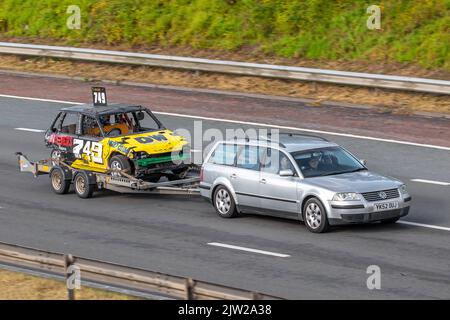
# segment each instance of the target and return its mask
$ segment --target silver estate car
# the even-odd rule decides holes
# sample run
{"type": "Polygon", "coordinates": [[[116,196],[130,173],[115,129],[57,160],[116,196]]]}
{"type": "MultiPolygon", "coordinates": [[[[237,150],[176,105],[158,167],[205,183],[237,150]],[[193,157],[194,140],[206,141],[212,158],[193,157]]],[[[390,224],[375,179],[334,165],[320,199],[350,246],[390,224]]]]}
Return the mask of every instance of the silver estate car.
{"type": "Polygon", "coordinates": [[[201,169],[200,180],[200,194],[211,202],[219,215],[225,218],[235,217],[240,213],[253,213],[278,216],[302,220],[311,232],[319,233],[324,232],[332,225],[379,222],[386,223],[393,223],[409,213],[411,198],[405,186],[401,181],[369,171],[362,160],[358,159],[348,151],[338,145],[320,137],[306,135],[280,134],[276,142],[269,138],[247,139],[239,139],[217,142],[207,156],[201,169]]]}

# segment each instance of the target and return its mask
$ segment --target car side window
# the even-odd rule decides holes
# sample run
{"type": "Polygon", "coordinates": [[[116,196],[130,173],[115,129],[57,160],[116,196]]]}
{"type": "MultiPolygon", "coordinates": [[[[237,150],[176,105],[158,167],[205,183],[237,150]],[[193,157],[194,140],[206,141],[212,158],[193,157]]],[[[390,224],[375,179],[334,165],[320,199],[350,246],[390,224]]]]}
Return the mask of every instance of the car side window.
{"type": "Polygon", "coordinates": [[[82,127],[81,134],[85,136],[97,137],[101,137],[101,132],[98,123],[97,119],[94,118],[89,116],[83,116],[82,123],[82,127]]]}
{"type": "Polygon", "coordinates": [[[271,148],[267,148],[266,151],[265,156],[262,162],[262,171],[266,173],[277,174],[282,170],[291,170],[295,173],[296,171],[290,159],[282,152],[276,149],[271,148]]]}
{"type": "Polygon", "coordinates": [[[61,133],[73,134],[77,134],[77,130],[79,119],[79,114],[75,113],[67,113],[62,116],[62,120],[61,125],[59,128],[61,133]]]}
{"type": "Polygon", "coordinates": [[[237,145],[227,144],[222,143],[217,146],[209,160],[210,163],[222,165],[234,166],[236,158],[237,152],[237,145]]]}
{"type": "Polygon", "coordinates": [[[251,170],[259,171],[260,165],[259,148],[256,146],[245,145],[240,148],[236,163],[237,167],[240,168],[251,170]]]}

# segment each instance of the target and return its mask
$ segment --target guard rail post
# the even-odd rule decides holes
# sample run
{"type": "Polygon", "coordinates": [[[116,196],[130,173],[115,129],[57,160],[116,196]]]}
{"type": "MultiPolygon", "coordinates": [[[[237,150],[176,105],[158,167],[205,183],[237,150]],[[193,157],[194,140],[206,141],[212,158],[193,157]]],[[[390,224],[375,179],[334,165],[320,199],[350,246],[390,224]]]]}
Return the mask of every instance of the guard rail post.
{"type": "Polygon", "coordinates": [[[70,254],[65,254],[64,257],[64,267],[66,279],[66,282],[65,282],[67,289],[68,300],[75,300],[75,296],[74,287],[69,284],[69,282],[73,273],[73,272],[70,267],[74,264],[75,260],[73,256],[70,254]]]}
{"type": "Polygon", "coordinates": [[[196,284],[194,280],[192,278],[188,278],[185,280],[186,292],[186,300],[194,300],[195,298],[194,289],[196,284]]]}

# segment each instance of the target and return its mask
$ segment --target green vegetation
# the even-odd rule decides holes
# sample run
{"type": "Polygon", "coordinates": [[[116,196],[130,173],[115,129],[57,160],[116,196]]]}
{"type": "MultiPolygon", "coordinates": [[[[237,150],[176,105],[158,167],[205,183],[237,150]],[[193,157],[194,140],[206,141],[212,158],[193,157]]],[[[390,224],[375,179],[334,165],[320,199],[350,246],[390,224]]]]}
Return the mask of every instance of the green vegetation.
{"type": "Polygon", "coordinates": [[[7,27],[0,30],[0,36],[13,37],[33,37],[51,39],[62,39],[71,45],[91,43],[102,43],[110,45],[124,44],[132,46],[186,46],[198,49],[217,49],[231,51],[245,50],[257,53],[265,53],[283,57],[336,60],[365,60],[401,62],[418,64],[424,67],[450,69],[450,0],[382,0],[376,1],[324,0],[98,0],[0,0],[0,20],[6,20],[7,27]],[[380,5],[382,9],[381,30],[367,30],[366,23],[369,16],[365,11],[370,4],[380,5]],[[69,30],[65,24],[69,16],[66,12],[68,5],[78,5],[81,9],[82,24],[80,30],[69,30]]]}

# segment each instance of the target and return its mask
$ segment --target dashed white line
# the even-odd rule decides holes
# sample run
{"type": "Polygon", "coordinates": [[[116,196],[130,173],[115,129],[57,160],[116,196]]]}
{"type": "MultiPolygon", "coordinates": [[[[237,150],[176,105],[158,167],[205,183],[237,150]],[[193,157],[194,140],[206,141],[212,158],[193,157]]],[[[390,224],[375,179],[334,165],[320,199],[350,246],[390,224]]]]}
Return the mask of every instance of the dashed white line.
{"type": "MultiPolygon", "coordinates": [[[[334,132],[294,127],[274,125],[263,123],[241,121],[207,117],[165,112],[155,112],[152,113],[163,115],[186,118],[197,119],[211,121],[216,121],[228,123],[232,123],[265,127],[272,128],[282,129],[286,130],[307,132],[311,133],[331,135],[338,136],[361,139],[376,141],[393,143],[428,148],[450,151],[450,147],[438,146],[437,145],[423,144],[405,141],[379,138],[374,137],[334,132]]],[[[0,94],[0,97],[29,100],[65,104],[80,105],[83,103],[48,99],[44,99],[9,95],[4,95],[0,94]]]]}
{"type": "Polygon", "coordinates": [[[419,223],[407,221],[400,220],[400,221],[396,222],[398,223],[415,226],[428,228],[440,230],[446,231],[450,231],[450,227],[445,227],[433,225],[419,223]]]}
{"type": "Polygon", "coordinates": [[[290,255],[273,252],[255,249],[245,247],[237,246],[222,243],[214,242],[210,242],[212,243],[207,243],[208,245],[220,247],[237,250],[250,252],[279,257],[285,258],[290,257],[290,255]]]}
{"type": "Polygon", "coordinates": [[[192,149],[191,152],[194,153],[200,153],[203,151],[201,150],[192,149]]]}
{"type": "Polygon", "coordinates": [[[422,179],[412,179],[409,181],[416,182],[430,184],[445,186],[450,186],[450,182],[446,182],[430,180],[422,179]]]}
{"type": "Polygon", "coordinates": [[[38,129],[26,128],[14,128],[15,130],[22,131],[34,132],[41,133],[46,131],[44,130],[38,129]]]}

